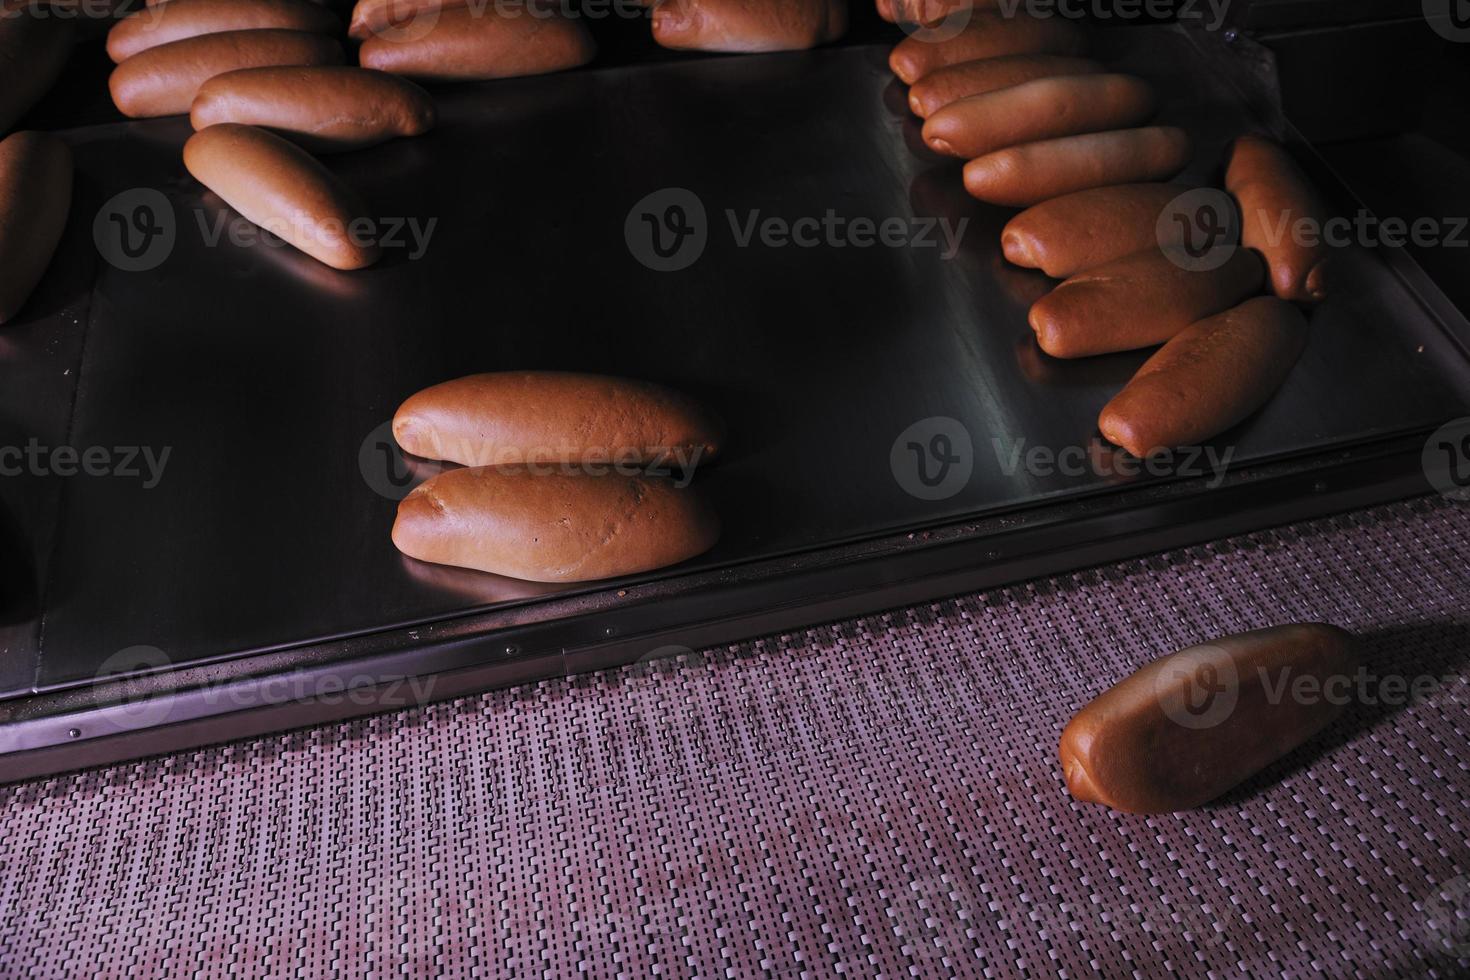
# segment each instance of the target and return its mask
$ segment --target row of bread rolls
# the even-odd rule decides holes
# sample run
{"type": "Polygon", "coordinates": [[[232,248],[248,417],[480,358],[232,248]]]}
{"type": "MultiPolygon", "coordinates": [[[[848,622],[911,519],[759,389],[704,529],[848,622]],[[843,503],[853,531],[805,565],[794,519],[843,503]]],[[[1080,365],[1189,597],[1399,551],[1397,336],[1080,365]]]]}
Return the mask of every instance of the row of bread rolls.
{"type": "Polygon", "coordinates": [[[561,583],[594,581],[650,571],[690,559],[712,548],[719,536],[719,519],[694,487],[669,475],[676,469],[688,476],[721,451],[724,428],[717,418],[689,398],[654,384],[602,376],[551,372],[508,372],[470,376],[434,386],[411,396],[396,413],[392,425],[395,440],[408,455],[460,464],[418,486],[400,504],[391,537],[399,551],[417,560],[474,569],[527,581],[561,583]]]}
{"type": "MultiPolygon", "coordinates": [[[[1138,456],[1202,442],[1236,425],[1263,405],[1279,387],[1306,346],[1307,322],[1292,302],[1311,303],[1326,296],[1325,255],[1281,233],[1298,218],[1321,218],[1321,203],[1283,149],[1257,137],[1242,138],[1233,149],[1224,181],[1241,211],[1241,249],[1226,241],[1218,262],[1202,263],[1181,248],[1191,215],[1173,214],[1187,188],[1165,183],[1190,165],[1192,150],[1188,134],[1174,127],[1147,125],[1158,108],[1158,96],[1146,82],[1085,58],[1086,36],[1077,25],[1059,18],[1041,20],[977,13],[960,32],[934,40],[922,30],[895,46],[889,66],[909,87],[909,105],[924,120],[923,141],[933,151],[966,159],[963,182],[971,195],[990,204],[1027,208],[1002,230],[1001,247],[1008,261],[1066,280],[1033,305],[1028,317],[1040,348],[1054,358],[1077,358],[1163,345],[1098,418],[1103,436],[1138,456]],[[1258,296],[1269,281],[1272,297],[1258,296]]],[[[919,8],[948,12],[954,8],[940,3],[889,4],[890,12],[919,8]]]]}

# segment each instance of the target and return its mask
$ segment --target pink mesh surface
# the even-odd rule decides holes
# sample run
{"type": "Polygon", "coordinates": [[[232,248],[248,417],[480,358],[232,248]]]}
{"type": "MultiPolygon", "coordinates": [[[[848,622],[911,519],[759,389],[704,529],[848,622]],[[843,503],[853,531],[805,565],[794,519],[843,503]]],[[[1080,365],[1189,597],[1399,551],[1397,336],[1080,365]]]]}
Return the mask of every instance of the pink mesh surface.
{"type": "Polygon", "coordinates": [[[0,960],[7,975],[34,977],[608,977],[1417,976],[1457,976],[1470,972],[1470,751],[1466,660],[1470,655],[1470,507],[1428,499],[644,666],[0,790],[0,960]],[[1190,814],[1132,817],[1070,800],[1054,757],[1058,732],[1078,705],[1154,656],[1215,635],[1293,620],[1327,620],[1362,633],[1375,673],[1439,678],[1432,694],[1409,705],[1360,705],[1326,734],[1226,800],[1190,814]]]}

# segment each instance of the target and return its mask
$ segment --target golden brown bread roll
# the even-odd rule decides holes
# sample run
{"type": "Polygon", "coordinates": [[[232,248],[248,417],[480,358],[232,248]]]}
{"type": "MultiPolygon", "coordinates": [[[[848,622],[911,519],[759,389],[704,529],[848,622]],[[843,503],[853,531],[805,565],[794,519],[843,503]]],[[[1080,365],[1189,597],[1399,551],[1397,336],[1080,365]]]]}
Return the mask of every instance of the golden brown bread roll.
{"type": "Polygon", "coordinates": [[[1156,126],[1051,139],[1007,148],[970,161],[964,168],[965,189],[977,199],[1004,206],[1029,207],[1052,198],[1095,187],[1166,180],[1181,172],[1190,162],[1191,144],[1188,136],[1181,128],[1156,126]]]}
{"type": "Polygon", "coordinates": [[[1137,77],[1120,74],[1084,74],[1033,80],[1007,88],[956,100],[929,117],[922,130],[925,143],[936,152],[969,160],[1024,143],[1135,126],[1149,120],[1158,106],[1152,87],[1137,77]]]}
{"type": "Polygon", "coordinates": [[[246,68],[295,65],[304,66],[341,64],[345,58],[339,42],[325,36],[296,31],[265,29],[201,35],[147,49],[115,67],[108,82],[115,104],[124,115],[136,118],[188,113],[201,85],[215,75],[246,68]]]}
{"type": "Polygon", "coordinates": [[[184,146],[184,160],[187,171],[247,219],[331,267],[342,270],[361,269],[378,259],[378,248],[371,241],[373,228],[362,200],[305,150],[274,134],[255,127],[225,123],[196,132],[184,146]]]}
{"type": "Polygon", "coordinates": [[[41,16],[28,8],[7,11],[0,19],[0,137],[4,136],[52,87],[61,74],[70,57],[74,35],[73,25],[70,20],[53,16],[41,16]]]}
{"type": "Polygon", "coordinates": [[[1259,289],[1264,274],[1260,260],[1248,250],[1236,249],[1221,267],[1208,271],[1189,271],[1180,255],[1155,248],[1091,269],[1067,280],[1031,308],[1029,320],[1041,348],[1055,358],[1085,357],[1163,344],[1194,323],[1240,303],[1259,289]]]}
{"type": "Polygon", "coordinates": [[[563,17],[534,16],[522,10],[505,15],[494,10],[445,9],[426,32],[399,39],[374,35],[363,43],[359,58],[361,66],[432,82],[491,79],[547,73],[571,68],[587,63],[595,56],[595,43],[580,20],[563,17]]]}
{"type": "Polygon", "coordinates": [[[1187,189],[1176,185],[1157,183],[1111,185],[1060,196],[1034,206],[1012,218],[1000,235],[1004,255],[1010,262],[1023,267],[1040,269],[1053,278],[1064,279],[1105,263],[1157,246],[1166,247],[1180,244],[1181,230],[1173,222],[1164,225],[1168,235],[1161,241],[1158,232],[1159,218],[1187,189]]]}
{"type": "Polygon", "coordinates": [[[1229,310],[1195,323],[1171,339],[1141,367],[1133,379],[1101,412],[1099,428],[1107,439],[1141,458],[1160,450],[1199,445],[1238,424],[1265,404],[1285,380],[1308,343],[1308,323],[1293,305],[1273,297],[1257,297],[1229,310]]]}
{"type": "Polygon", "coordinates": [[[1217,798],[1316,735],[1342,713],[1356,687],[1361,663],[1351,634],[1327,624],[1295,624],[1230,636],[1156,660],[1094,699],[1071,720],[1061,736],[1059,752],[1068,790],[1077,800],[1099,803],[1120,811],[1143,814],[1183,811],[1217,798]]]}
{"type": "Polygon", "coordinates": [[[1093,74],[1107,71],[1101,63],[1089,59],[1059,55],[1039,54],[1035,55],[1012,55],[960,63],[931,71],[911,86],[908,97],[910,107],[916,115],[926,118],[958,99],[995,91],[1038,79],[1093,74]]]}
{"type": "Polygon", "coordinates": [[[837,40],[846,32],[847,10],[845,0],[664,0],[655,7],[652,17],[653,36],[660,46],[678,50],[745,53],[806,49],[837,40]]]}
{"type": "Polygon", "coordinates": [[[1330,268],[1330,248],[1321,239],[1327,212],[1319,194],[1282,146],[1259,136],[1244,136],[1234,144],[1227,169],[1226,188],[1239,202],[1242,221],[1242,244],[1259,252],[1267,262],[1273,294],[1285,300],[1307,303],[1320,301],[1327,297],[1330,268]],[[1293,226],[1304,220],[1309,238],[1306,242],[1293,226]]]}
{"type": "Polygon", "coordinates": [[[393,421],[394,436],[402,448],[411,455],[474,466],[528,463],[620,463],[632,465],[664,464],[686,468],[712,459],[720,451],[724,429],[719,420],[688,397],[652,383],[596,375],[555,372],[505,372],[474,375],[435,385],[410,397],[399,409],[393,421]]]}
{"type": "Polygon", "coordinates": [[[140,10],[117,22],[108,34],[106,50],[116,64],[151,48],[175,41],[207,34],[273,28],[331,35],[341,31],[341,23],[333,13],[307,0],[166,0],[140,10]]]}
{"type": "Polygon", "coordinates": [[[421,135],[434,127],[437,111],[427,91],[396,75],[348,66],[318,66],[314,67],[270,67],[239,70],[215,76],[201,86],[191,108],[191,123],[197,131],[219,123],[232,122],[267,128],[315,152],[337,152],[370,146],[393,138],[421,135]]]}
{"type": "Polygon", "coordinates": [[[18,313],[46,271],[62,235],[70,209],[73,187],[73,157],[68,145],[50,134],[22,130],[0,140],[0,324],[9,321],[18,313]]]}
{"type": "Polygon", "coordinates": [[[719,536],[719,520],[692,487],[679,489],[669,479],[645,476],[571,474],[529,467],[452,469],[433,478],[410,493],[400,504],[392,538],[401,553],[423,561],[476,569],[523,580],[541,582],[586,582],[640,573],[683,562],[712,548],[719,536]]]}
{"type": "Polygon", "coordinates": [[[1008,55],[1045,53],[1069,55],[1082,54],[1086,46],[1085,34],[1077,25],[1060,17],[1040,19],[1027,16],[1006,17],[993,13],[976,13],[965,28],[956,35],[942,40],[930,40],[921,33],[904,39],[891,52],[889,62],[892,71],[904,82],[911,85],[935,70],[951,65],[1008,55]]]}

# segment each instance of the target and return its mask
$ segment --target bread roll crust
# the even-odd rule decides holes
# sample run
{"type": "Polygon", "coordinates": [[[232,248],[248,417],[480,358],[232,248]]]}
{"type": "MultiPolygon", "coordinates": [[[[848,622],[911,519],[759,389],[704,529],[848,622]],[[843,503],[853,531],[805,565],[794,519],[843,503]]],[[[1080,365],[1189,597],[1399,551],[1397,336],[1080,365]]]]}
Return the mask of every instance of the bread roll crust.
{"type": "Polygon", "coordinates": [[[1178,235],[1160,242],[1158,232],[1159,217],[1187,188],[1160,182],[1106,186],[1073,193],[1039,203],[1013,218],[1002,231],[1001,240],[1004,256],[1015,265],[1043,270],[1050,277],[1064,279],[1100,265],[1158,246],[1178,245],[1178,235]]]}
{"type": "Polygon", "coordinates": [[[325,36],[296,31],[262,29],[202,35],[152,47],[116,66],[108,82],[114,102],[122,113],[135,119],[188,113],[200,87],[213,76],[245,68],[295,65],[304,66],[341,64],[345,57],[339,42],[325,36]]]}
{"type": "Polygon", "coordinates": [[[1050,139],[1007,148],[970,161],[964,168],[965,189],[977,199],[1002,206],[1029,207],[1050,199],[1083,190],[1110,185],[1164,181],[1175,176],[1189,165],[1192,149],[1188,134],[1179,128],[1155,126],[1050,139]]]}
{"type": "Polygon", "coordinates": [[[1069,791],[1079,801],[1099,803],[1124,812],[1145,814],[1183,811],[1213,800],[1319,733],[1345,709],[1341,695],[1304,700],[1274,697],[1268,692],[1303,677],[1314,679],[1322,692],[1351,688],[1361,663],[1353,636],[1332,625],[1309,623],[1275,627],[1222,638],[1154,661],[1094,699],[1069,722],[1060,738],[1059,755],[1069,791]],[[1202,712],[1191,713],[1205,693],[1202,712]]]}
{"type": "Polygon", "coordinates": [[[73,157],[68,144],[50,134],[23,130],[0,140],[0,324],[9,321],[18,314],[49,266],[66,225],[73,194],[73,157]]]}
{"type": "Polygon", "coordinates": [[[580,20],[534,15],[527,12],[506,15],[492,10],[444,9],[421,36],[398,38],[377,35],[364,41],[359,55],[360,65],[428,82],[483,80],[548,73],[580,66],[595,57],[596,44],[580,20]]]}
{"type": "Polygon", "coordinates": [[[202,35],[242,30],[281,29],[333,35],[341,31],[341,23],[333,13],[323,7],[305,0],[165,0],[157,4],[141,9],[117,22],[108,33],[106,50],[115,64],[158,45],[202,35]]]}
{"type": "Polygon", "coordinates": [[[1196,322],[1237,305],[1259,289],[1263,275],[1262,263],[1252,252],[1236,248],[1221,267],[1207,271],[1190,271],[1180,257],[1155,248],[1103,265],[1068,279],[1031,308],[1029,319],[1040,347],[1054,358],[1078,358],[1160,345],[1196,322]]]}
{"type": "Polygon", "coordinates": [[[653,10],[652,31],[657,44],[670,49],[741,53],[751,53],[807,49],[836,40],[846,33],[848,18],[845,0],[664,0],[653,10]]]}
{"type": "Polygon", "coordinates": [[[452,469],[433,478],[410,493],[400,504],[392,538],[401,553],[423,561],[469,568],[529,581],[563,583],[595,581],[646,572],[683,562],[712,548],[719,537],[719,520],[693,488],[678,488],[668,479],[644,476],[572,474],[539,471],[534,467],[452,469]]]}
{"type": "Polygon", "coordinates": [[[1327,211],[1319,194],[1283,146],[1259,136],[1245,136],[1236,141],[1232,149],[1226,175],[1226,188],[1236,199],[1240,207],[1242,244],[1259,252],[1268,264],[1271,289],[1278,298],[1295,302],[1314,303],[1327,298],[1331,250],[1321,239],[1327,211]],[[1304,242],[1294,226],[1304,221],[1313,243],[1304,242]]]}
{"type": "Polygon", "coordinates": [[[923,126],[923,140],[933,151],[970,160],[1018,144],[1136,126],[1148,120],[1156,111],[1157,99],[1151,86],[1137,77],[1121,74],[1084,74],[1026,81],[1004,89],[958,99],[932,115],[923,126]]]}
{"type": "Polygon", "coordinates": [[[289,67],[248,68],[215,76],[201,86],[191,108],[191,123],[197,131],[219,123],[230,122],[263,127],[315,152],[338,152],[370,146],[394,138],[420,135],[432,129],[436,121],[436,107],[427,92],[407,80],[387,73],[346,66],[289,67]]]}
{"type": "Polygon", "coordinates": [[[184,163],[189,172],[244,217],[329,266],[342,270],[360,269],[372,264],[379,256],[377,246],[366,241],[367,209],[359,197],[306,151],[283,138],[256,127],[225,123],[196,132],[184,146],[184,163]]]}
{"type": "Polygon", "coordinates": [[[1141,458],[1160,450],[1199,445],[1234,427],[1265,404],[1284,382],[1307,345],[1309,333],[1307,319],[1290,303],[1271,297],[1258,297],[1220,314],[1196,322],[1169,341],[1143,365],[1126,387],[1104,407],[1099,419],[1100,430],[1108,440],[1141,458]]]}
{"type": "Polygon", "coordinates": [[[392,428],[399,445],[411,455],[474,466],[531,463],[614,463],[638,466],[656,464],[690,468],[714,458],[722,448],[723,426],[715,416],[681,393],[645,382],[588,374],[553,372],[503,372],[469,376],[430,387],[407,399],[395,415],[392,428]]]}
{"type": "Polygon", "coordinates": [[[1081,55],[1086,49],[1086,36],[1076,24],[1063,18],[1006,17],[992,13],[976,13],[956,36],[936,41],[921,32],[907,38],[894,47],[889,59],[890,68],[900,80],[911,85],[938,69],[952,65],[1010,55],[1027,54],[1081,55]]]}
{"type": "Polygon", "coordinates": [[[960,63],[933,70],[912,85],[909,92],[909,106],[916,115],[926,119],[951,103],[966,97],[984,94],[1038,79],[1103,73],[1107,69],[1099,62],[1084,58],[1061,55],[1038,54],[1034,55],[1011,55],[960,63]]]}

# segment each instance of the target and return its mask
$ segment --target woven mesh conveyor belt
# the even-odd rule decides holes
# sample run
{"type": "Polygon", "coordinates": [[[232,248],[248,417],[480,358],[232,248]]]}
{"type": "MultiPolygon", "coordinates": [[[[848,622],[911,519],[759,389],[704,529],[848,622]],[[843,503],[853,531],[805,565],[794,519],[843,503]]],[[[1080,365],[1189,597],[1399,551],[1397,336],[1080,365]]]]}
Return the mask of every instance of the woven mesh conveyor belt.
{"type": "Polygon", "coordinates": [[[207,977],[918,976],[1462,976],[1470,972],[1470,689],[1470,507],[1436,499],[1413,502],[684,658],[251,742],[0,789],[0,958],[7,976],[207,977]],[[1197,812],[1144,819],[1070,801],[1054,758],[1057,733],[1078,704],[1155,655],[1219,633],[1316,618],[1362,632],[1376,674],[1439,677],[1432,694],[1407,706],[1365,706],[1231,800],[1197,812]]]}

